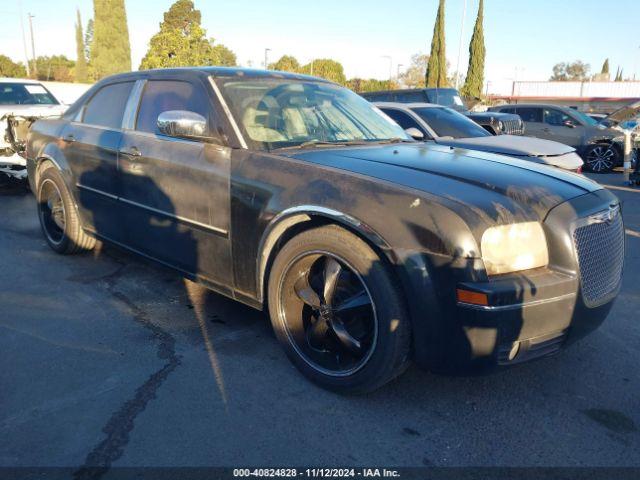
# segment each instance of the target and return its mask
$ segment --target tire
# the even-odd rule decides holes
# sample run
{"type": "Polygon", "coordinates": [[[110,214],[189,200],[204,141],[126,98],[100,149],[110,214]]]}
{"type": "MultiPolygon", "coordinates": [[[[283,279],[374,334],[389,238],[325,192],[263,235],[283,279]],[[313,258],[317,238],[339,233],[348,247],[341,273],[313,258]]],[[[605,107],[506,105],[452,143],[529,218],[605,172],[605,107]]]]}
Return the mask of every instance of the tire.
{"type": "Polygon", "coordinates": [[[45,166],[39,175],[36,195],[38,210],[38,215],[43,233],[48,244],[56,252],[62,254],[73,254],[93,249],[97,240],[84,232],[73,200],[59,171],[53,166],[45,166]]]}
{"type": "Polygon", "coordinates": [[[597,144],[589,147],[586,151],[584,156],[585,166],[589,171],[596,173],[609,173],[619,162],[620,154],[613,144],[597,144]]]}
{"type": "Polygon", "coordinates": [[[377,389],[403,372],[409,364],[410,338],[410,323],[400,290],[390,271],[367,244],[356,236],[338,226],[330,225],[305,231],[287,242],[278,254],[269,273],[268,291],[269,311],[275,334],[293,364],[310,380],[326,389],[341,393],[364,393],[377,389]]]}

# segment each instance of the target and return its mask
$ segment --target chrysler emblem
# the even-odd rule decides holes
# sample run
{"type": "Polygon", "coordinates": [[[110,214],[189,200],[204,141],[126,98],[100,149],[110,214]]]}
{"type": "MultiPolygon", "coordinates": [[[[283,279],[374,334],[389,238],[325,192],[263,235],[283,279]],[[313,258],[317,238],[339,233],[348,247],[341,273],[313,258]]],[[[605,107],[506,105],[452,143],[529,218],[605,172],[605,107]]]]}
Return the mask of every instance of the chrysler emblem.
{"type": "Polygon", "coordinates": [[[611,204],[607,210],[600,212],[589,217],[589,224],[598,223],[604,223],[611,224],[618,214],[619,214],[620,208],[619,204],[611,204]]]}

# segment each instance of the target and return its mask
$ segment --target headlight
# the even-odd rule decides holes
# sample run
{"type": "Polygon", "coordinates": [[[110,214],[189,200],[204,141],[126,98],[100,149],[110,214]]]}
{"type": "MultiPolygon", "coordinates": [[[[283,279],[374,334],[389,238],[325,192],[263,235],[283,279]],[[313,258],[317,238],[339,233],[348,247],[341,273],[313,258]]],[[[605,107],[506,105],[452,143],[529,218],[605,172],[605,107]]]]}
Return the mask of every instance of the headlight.
{"type": "Polygon", "coordinates": [[[504,125],[502,121],[499,121],[498,124],[499,129],[502,131],[504,130],[504,125]]]}
{"type": "Polygon", "coordinates": [[[484,232],[481,241],[481,251],[486,270],[488,275],[495,275],[541,267],[548,265],[548,252],[546,238],[541,225],[537,222],[525,222],[515,224],[498,226],[489,228],[484,232]]]}
{"type": "Polygon", "coordinates": [[[621,136],[614,137],[612,140],[613,142],[620,143],[624,143],[625,139],[625,136],[623,135],[619,135],[621,136]]]}

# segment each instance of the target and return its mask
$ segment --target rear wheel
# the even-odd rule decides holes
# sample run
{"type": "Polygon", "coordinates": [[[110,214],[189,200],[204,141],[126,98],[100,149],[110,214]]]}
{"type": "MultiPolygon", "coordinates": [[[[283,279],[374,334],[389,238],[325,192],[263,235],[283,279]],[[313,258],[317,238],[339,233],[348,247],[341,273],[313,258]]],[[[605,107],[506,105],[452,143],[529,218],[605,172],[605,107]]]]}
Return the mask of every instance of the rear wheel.
{"type": "Polygon", "coordinates": [[[47,242],[52,249],[61,254],[71,254],[92,249],[95,245],[95,239],[87,235],[82,229],[81,223],[71,196],[63,180],[61,175],[55,167],[44,167],[39,176],[36,196],[40,223],[47,242]]]}
{"type": "Polygon", "coordinates": [[[606,173],[611,171],[616,165],[619,159],[619,153],[613,145],[601,144],[590,146],[585,155],[585,166],[591,171],[595,173],[606,173]]]}
{"type": "Polygon", "coordinates": [[[327,226],[304,232],[288,242],[279,253],[273,265],[269,279],[269,308],[274,331],[290,359],[305,376],[325,388],[344,393],[361,393],[380,387],[402,372],[408,363],[410,331],[408,320],[399,290],[388,269],[367,244],[352,234],[336,226],[327,226]]]}

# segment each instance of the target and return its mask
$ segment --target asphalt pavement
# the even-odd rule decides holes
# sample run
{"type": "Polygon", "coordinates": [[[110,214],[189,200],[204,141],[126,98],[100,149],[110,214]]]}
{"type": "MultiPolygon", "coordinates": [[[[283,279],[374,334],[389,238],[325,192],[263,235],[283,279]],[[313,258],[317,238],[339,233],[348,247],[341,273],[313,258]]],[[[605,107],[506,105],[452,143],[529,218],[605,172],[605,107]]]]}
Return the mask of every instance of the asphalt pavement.
{"type": "Polygon", "coordinates": [[[289,362],[275,340],[266,315],[211,292],[168,271],[113,248],[76,256],[59,256],[49,249],[41,234],[31,193],[4,190],[0,199],[0,467],[31,466],[66,466],[81,472],[84,465],[125,466],[282,466],[286,465],[489,466],[640,466],[640,188],[624,188],[620,174],[595,176],[623,201],[627,233],[626,268],[622,291],[608,319],[598,331],[555,356],[483,376],[455,377],[439,376],[411,367],[402,377],[371,395],[346,397],[324,391],[304,379],[289,362]]]}

